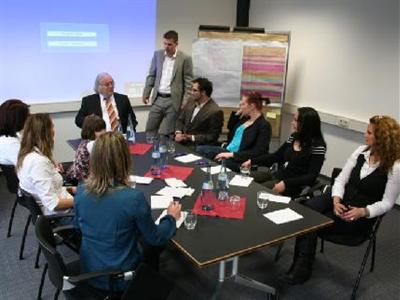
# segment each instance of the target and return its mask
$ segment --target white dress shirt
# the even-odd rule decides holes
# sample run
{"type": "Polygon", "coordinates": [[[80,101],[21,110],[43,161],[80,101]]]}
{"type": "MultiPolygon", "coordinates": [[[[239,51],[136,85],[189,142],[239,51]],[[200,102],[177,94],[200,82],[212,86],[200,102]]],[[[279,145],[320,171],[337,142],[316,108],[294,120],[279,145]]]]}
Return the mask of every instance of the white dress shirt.
{"type": "MultiPolygon", "coordinates": [[[[105,100],[103,95],[99,93],[101,106],[102,113],[102,117],[106,124],[106,131],[112,131],[111,126],[110,119],[107,111],[106,104],[106,100],[105,100]]],[[[113,94],[110,98],[115,112],[118,120],[119,120],[119,117],[117,108],[115,100],[113,94]]]]}
{"type": "Polygon", "coordinates": [[[162,93],[169,94],[171,93],[171,89],[170,85],[172,80],[174,66],[176,58],[176,56],[177,50],[172,57],[169,57],[165,52],[164,56],[165,55],[162,69],[162,73],[158,92],[162,93]]]}
{"type": "Polygon", "coordinates": [[[6,136],[2,135],[4,136],[0,136],[0,164],[9,165],[14,165],[14,167],[17,163],[17,160],[18,154],[20,147],[20,141],[19,137],[14,137],[6,136]]]}
{"type": "Polygon", "coordinates": [[[67,191],[63,184],[63,179],[52,162],[38,150],[37,150],[26,155],[23,161],[21,168],[17,171],[18,173],[19,183],[21,188],[34,196],[41,207],[44,214],[47,215],[56,213],[54,210],[58,203],[60,198],[74,198],[67,191]]]}
{"type": "MultiPolygon", "coordinates": [[[[398,160],[393,166],[392,171],[388,173],[388,178],[383,196],[381,200],[367,206],[370,215],[369,219],[383,214],[390,210],[393,206],[400,193],[400,163],[398,160]]],[[[349,180],[352,170],[356,165],[358,156],[368,147],[364,145],[359,147],[358,147],[348,159],[343,169],[336,179],[332,191],[332,197],[337,196],[342,199],[344,194],[345,186],[349,180]]],[[[369,164],[370,150],[364,152],[365,162],[360,171],[360,178],[363,179],[379,167],[379,163],[369,164]]]]}

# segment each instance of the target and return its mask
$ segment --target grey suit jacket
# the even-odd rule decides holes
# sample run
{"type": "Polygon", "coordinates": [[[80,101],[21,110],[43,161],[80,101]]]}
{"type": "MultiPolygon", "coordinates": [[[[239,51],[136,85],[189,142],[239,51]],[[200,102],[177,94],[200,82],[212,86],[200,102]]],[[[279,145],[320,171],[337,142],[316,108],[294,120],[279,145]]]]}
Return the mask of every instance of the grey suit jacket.
{"type": "MultiPolygon", "coordinates": [[[[178,50],[176,56],[171,83],[171,97],[175,110],[179,111],[182,101],[186,102],[189,98],[192,78],[193,78],[193,73],[192,59],[181,51],[178,50]]],[[[151,99],[152,104],[155,101],[159,87],[162,73],[162,69],[165,57],[164,50],[156,50],[154,53],[148,75],[146,81],[143,93],[143,97],[149,97],[151,93],[152,89],[154,89],[151,99]]]]}
{"type": "Polygon", "coordinates": [[[222,109],[211,99],[198,111],[192,122],[191,120],[196,104],[194,100],[189,100],[182,111],[176,123],[176,130],[180,131],[184,133],[194,135],[196,144],[216,145],[222,129],[224,119],[222,109]]]}

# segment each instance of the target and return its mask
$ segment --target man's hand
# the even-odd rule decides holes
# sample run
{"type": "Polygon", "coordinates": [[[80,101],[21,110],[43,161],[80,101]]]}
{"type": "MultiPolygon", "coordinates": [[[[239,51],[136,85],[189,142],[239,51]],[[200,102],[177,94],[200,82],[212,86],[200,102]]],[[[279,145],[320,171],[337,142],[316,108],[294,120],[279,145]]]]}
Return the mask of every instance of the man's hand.
{"type": "Polygon", "coordinates": [[[286,187],[284,182],[282,181],[281,181],[276,184],[274,186],[272,190],[275,192],[280,194],[285,191],[286,187]]]}
{"type": "Polygon", "coordinates": [[[214,159],[218,161],[220,161],[224,159],[228,159],[233,157],[233,153],[231,152],[224,152],[220,153],[217,155],[216,156],[214,159]]]}
{"type": "Polygon", "coordinates": [[[149,96],[144,96],[143,95],[142,100],[144,104],[148,104],[149,100],[149,96]]]}

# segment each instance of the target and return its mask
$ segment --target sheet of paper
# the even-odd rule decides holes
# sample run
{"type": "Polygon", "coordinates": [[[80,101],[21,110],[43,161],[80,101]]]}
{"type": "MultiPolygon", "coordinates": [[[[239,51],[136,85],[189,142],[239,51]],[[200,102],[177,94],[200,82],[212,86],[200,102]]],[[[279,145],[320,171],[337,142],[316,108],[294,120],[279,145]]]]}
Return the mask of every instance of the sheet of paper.
{"type": "Polygon", "coordinates": [[[181,198],[187,195],[185,194],[188,192],[186,188],[176,188],[167,186],[156,192],[156,194],[161,195],[174,197],[181,198]]]}
{"type": "MultiPolygon", "coordinates": [[[[186,211],[182,211],[181,214],[181,215],[180,219],[176,221],[176,227],[179,228],[182,224],[184,221],[186,217],[187,213],[186,211]]],[[[159,225],[161,218],[162,218],[167,214],[167,210],[165,209],[158,218],[155,222],[156,225],[159,225]]]]}
{"type": "Polygon", "coordinates": [[[181,180],[174,178],[166,178],[165,181],[168,186],[173,187],[186,187],[187,185],[181,180]]]}
{"type": "MultiPolygon", "coordinates": [[[[221,165],[215,165],[217,166],[212,166],[211,169],[211,173],[212,175],[217,174],[219,173],[221,169],[221,165]]],[[[202,171],[207,172],[207,168],[205,167],[201,168],[202,171]]],[[[227,168],[226,167],[227,172],[231,172],[231,170],[227,168]]]]}
{"type": "Polygon", "coordinates": [[[253,180],[253,178],[248,176],[246,177],[239,175],[235,175],[231,180],[229,184],[235,186],[237,186],[248,187],[253,180]]]}
{"type": "Polygon", "coordinates": [[[149,177],[144,177],[140,176],[130,175],[129,177],[129,181],[131,182],[135,182],[137,184],[150,184],[152,182],[153,178],[149,177]]]}
{"type": "Polygon", "coordinates": [[[202,159],[202,158],[203,157],[192,154],[188,154],[186,155],[175,157],[175,161],[176,160],[183,163],[188,163],[196,161],[202,159]]]}
{"type": "Polygon", "coordinates": [[[168,207],[173,200],[173,197],[169,196],[157,195],[151,195],[151,209],[163,209],[168,207]]]}
{"type": "Polygon", "coordinates": [[[291,198],[289,197],[284,196],[276,195],[269,193],[261,193],[259,196],[259,198],[263,199],[267,199],[272,202],[282,203],[287,204],[290,202],[291,198]]]}
{"type": "Polygon", "coordinates": [[[264,214],[264,216],[276,224],[282,224],[297,220],[302,218],[304,217],[293,210],[289,208],[285,208],[285,209],[278,210],[268,213],[264,214]]]}

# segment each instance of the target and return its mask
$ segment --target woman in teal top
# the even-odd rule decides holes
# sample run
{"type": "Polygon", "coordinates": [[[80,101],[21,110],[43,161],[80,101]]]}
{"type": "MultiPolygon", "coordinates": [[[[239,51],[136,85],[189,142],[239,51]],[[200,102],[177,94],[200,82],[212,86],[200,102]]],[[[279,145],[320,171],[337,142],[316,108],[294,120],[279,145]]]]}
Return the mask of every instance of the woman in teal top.
{"type": "Polygon", "coordinates": [[[226,166],[232,170],[238,172],[240,167],[240,164],[249,159],[257,157],[265,153],[268,153],[271,136],[271,126],[268,121],[264,118],[262,110],[263,105],[263,101],[260,94],[256,92],[251,92],[251,93],[243,95],[239,105],[241,114],[243,117],[233,128],[234,135],[233,133],[231,140],[228,140],[228,146],[225,148],[214,146],[199,146],[195,149],[198,153],[210,159],[220,160],[225,159],[226,161],[226,166]]]}
{"type": "MultiPolygon", "coordinates": [[[[131,188],[127,185],[131,161],[128,146],[121,133],[109,132],[98,138],[91,154],[90,167],[90,174],[84,185],[79,186],[75,198],[75,223],[82,233],[82,241],[80,253],[81,272],[92,272],[115,269],[125,271],[135,269],[143,259],[143,254],[137,240],[142,237],[147,244],[154,245],[161,245],[167,242],[174,234],[176,230],[176,221],[180,216],[181,204],[171,203],[168,209],[168,214],[161,220],[159,226],[155,225],[151,217],[151,210],[142,192],[131,188]]],[[[89,281],[93,287],[104,290],[109,288],[108,279],[105,277],[89,281]]],[[[125,287],[123,282],[118,282],[116,288],[121,291],[125,287]]]]}

